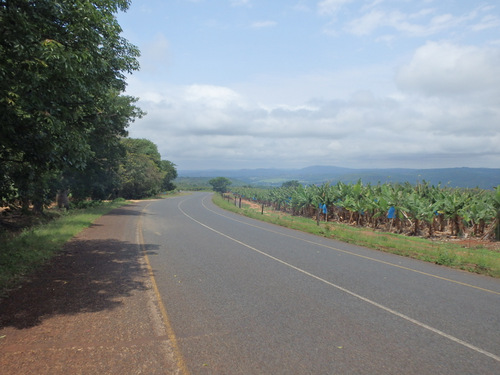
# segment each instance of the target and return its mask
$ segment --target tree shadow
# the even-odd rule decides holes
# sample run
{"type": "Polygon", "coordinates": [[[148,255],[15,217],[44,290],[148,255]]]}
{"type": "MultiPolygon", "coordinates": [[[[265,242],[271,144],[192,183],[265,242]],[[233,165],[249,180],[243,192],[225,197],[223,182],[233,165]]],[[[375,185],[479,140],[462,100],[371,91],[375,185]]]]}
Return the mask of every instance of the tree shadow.
{"type": "MultiPolygon", "coordinates": [[[[10,292],[4,299],[0,300],[0,328],[11,327],[22,329],[33,327],[41,324],[44,320],[57,315],[70,315],[88,312],[95,312],[113,309],[121,305],[123,298],[129,296],[135,291],[142,291],[147,289],[144,280],[146,273],[144,266],[141,262],[142,252],[138,244],[109,239],[111,240],[77,240],[69,242],[66,246],[64,251],[60,253],[34,274],[19,288],[10,292]]],[[[159,246],[146,243],[145,247],[147,254],[154,254],[159,246]]]]}
{"type": "MultiPolygon", "coordinates": [[[[116,208],[109,212],[107,215],[114,216],[140,216],[146,214],[141,210],[140,206],[136,204],[132,203],[125,206],[121,208],[116,208]],[[139,207],[139,208],[140,209],[136,210],[130,209],[136,207],[139,207]]],[[[149,212],[148,215],[152,215],[149,212]]]]}

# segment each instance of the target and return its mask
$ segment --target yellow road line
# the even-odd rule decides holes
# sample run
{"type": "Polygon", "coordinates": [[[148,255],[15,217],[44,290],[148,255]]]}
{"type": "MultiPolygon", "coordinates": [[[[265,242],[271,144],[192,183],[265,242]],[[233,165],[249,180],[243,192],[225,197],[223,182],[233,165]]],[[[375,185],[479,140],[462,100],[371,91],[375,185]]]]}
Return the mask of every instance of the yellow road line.
{"type": "MultiPolygon", "coordinates": [[[[146,263],[147,269],[158,304],[167,333],[168,338],[171,343],[178,368],[181,375],[188,375],[190,374],[178,344],[176,336],[171,324],[166,308],[164,304],[155,279],[153,270],[147,254],[144,242],[142,226],[142,216],[140,216],[137,225],[137,229],[138,241],[144,256],[146,263]]],[[[144,211],[149,205],[149,204],[142,210],[144,211]]]]}

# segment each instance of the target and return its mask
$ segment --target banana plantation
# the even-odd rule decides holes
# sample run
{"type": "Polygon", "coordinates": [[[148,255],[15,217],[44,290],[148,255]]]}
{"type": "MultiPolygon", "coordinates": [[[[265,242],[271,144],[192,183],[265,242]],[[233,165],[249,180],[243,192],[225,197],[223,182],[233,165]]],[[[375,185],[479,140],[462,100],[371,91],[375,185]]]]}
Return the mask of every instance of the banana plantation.
{"type": "Polygon", "coordinates": [[[272,189],[240,187],[232,189],[233,195],[259,204],[263,208],[268,207],[294,215],[309,217],[318,221],[332,221],[359,226],[363,226],[390,232],[416,236],[434,237],[439,236],[474,237],[487,240],[500,240],[500,185],[495,190],[443,188],[439,186],[432,186],[424,181],[416,186],[408,183],[395,185],[387,184],[369,185],[359,181],[355,184],[347,184],[339,181],[336,185],[325,184],[304,186],[298,183],[272,189]]]}

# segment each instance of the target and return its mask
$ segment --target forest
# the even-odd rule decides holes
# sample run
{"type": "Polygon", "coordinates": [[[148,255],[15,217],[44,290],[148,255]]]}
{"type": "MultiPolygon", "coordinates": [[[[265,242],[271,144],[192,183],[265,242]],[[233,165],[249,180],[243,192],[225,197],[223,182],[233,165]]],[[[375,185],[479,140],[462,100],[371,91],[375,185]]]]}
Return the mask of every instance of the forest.
{"type": "Polygon", "coordinates": [[[118,198],[140,198],[171,189],[177,173],[174,164],[166,160],[162,160],[155,144],[148,140],[127,138],[127,126],[146,114],[136,104],[137,98],[125,95],[126,75],[138,70],[139,50],[120,35],[122,30],[116,19],[116,12],[128,10],[129,0],[84,1],[80,0],[51,0],[29,1],[0,0],[0,160],[0,207],[40,212],[59,196],[61,205],[68,206],[67,195],[75,202],[118,198]]]}

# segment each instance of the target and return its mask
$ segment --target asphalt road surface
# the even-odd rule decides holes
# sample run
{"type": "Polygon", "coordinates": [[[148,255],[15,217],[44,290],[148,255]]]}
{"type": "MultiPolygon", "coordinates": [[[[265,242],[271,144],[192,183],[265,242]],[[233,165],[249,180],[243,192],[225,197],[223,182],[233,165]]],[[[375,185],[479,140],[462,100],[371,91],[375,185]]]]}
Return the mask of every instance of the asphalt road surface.
{"type": "Polygon", "coordinates": [[[174,340],[178,363],[183,373],[204,374],[500,374],[500,281],[314,236],[256,221],[224,211],[214,206],[209,193],[197,193],[192,195],[155,201],[145,206],[140,224],[143,246],[147,253],[171,336],[174,340]]]}

